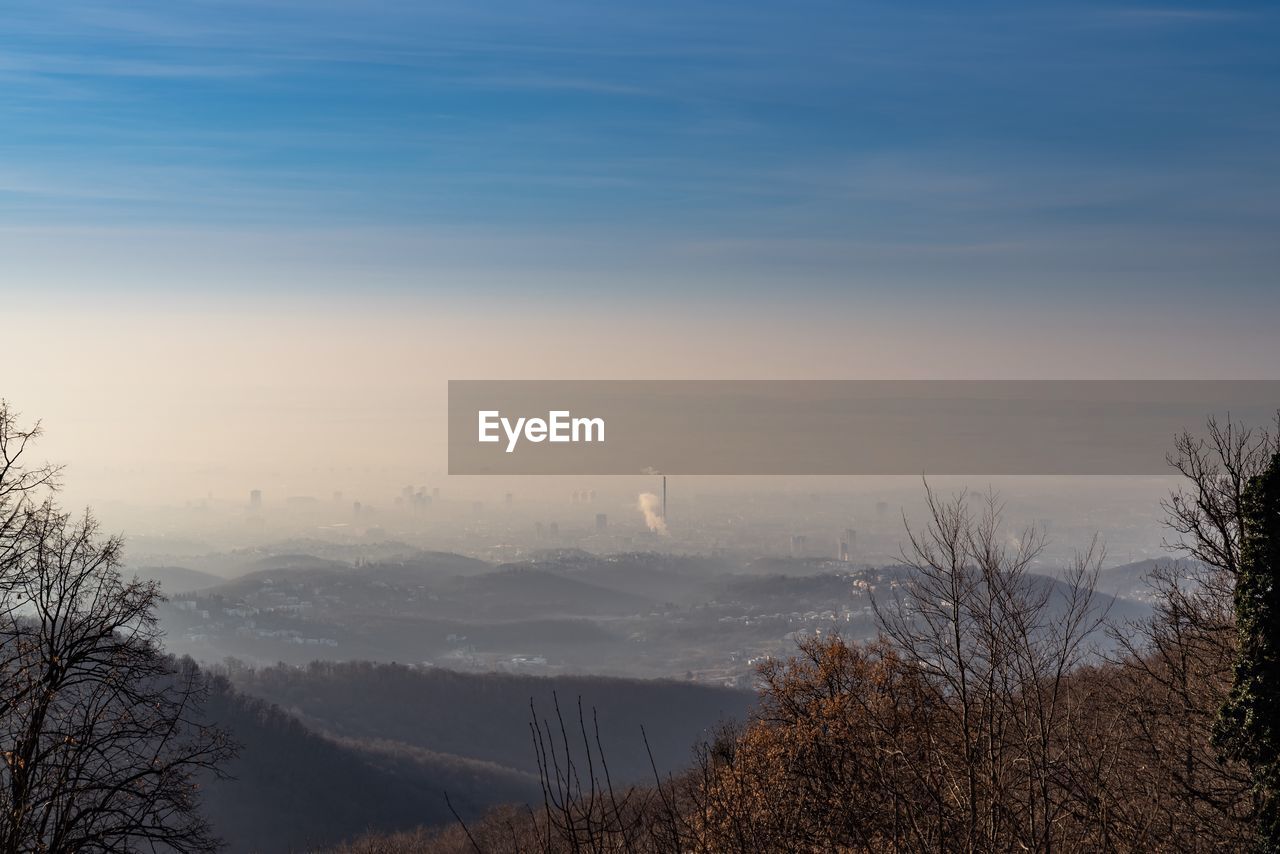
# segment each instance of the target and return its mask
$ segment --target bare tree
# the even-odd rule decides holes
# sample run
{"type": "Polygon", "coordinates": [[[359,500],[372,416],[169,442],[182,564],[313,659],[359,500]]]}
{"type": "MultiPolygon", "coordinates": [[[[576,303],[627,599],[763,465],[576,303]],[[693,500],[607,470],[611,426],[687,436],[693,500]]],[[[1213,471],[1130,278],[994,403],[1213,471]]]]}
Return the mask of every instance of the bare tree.
{"type": "Polygon", "coordinates": [[[1127,626],[1117,626],[1114,631],[1120,653],[1107,681],[1108,700],[1115,708],[1122,737],[1116,741],[1116,763],[1122,769],[1145,769],[1145,774],[1119,773],[1106,782],[1112,818],[1121,833],[1139,846],[1185,851],[1245,850],[1253,834],[1250,773],[1242,763],[1226,761],[1212,745],[1212,729],[1231,686],[1234,639],[1230,591],[1222,584],[1230,577],[1221,569],[1171,564],[1158,568],[1151,577],[1156,593],[1152,617],[1127,626]]]}
{"type": "Polygon", "coordinates": [[[47,463],[35,463],[29,457],[29,445],[41,435],[41,427],[38,421],[26,429],[19,426],[19,415],[11,409],[5,400],[0,399],[0,586],[8,583],[13,576],[15,563],[20,556],[24,541],[21,532],[33,502],[38,504],[42,493],[46,494],[56,488],[60,469],[47,463]]]}
{"type": "Polygon", "coordinates": [[[197,809],[197,774],[216,770],[234,751],[226,735],[200,718],[199,709],[206,685],[194,664],[174,662],[161,652],[155,609],[161,598],[157,585],[120,577],[121,539],[102,537],[88,512],[77,520],[59,509],[48,495],[34,503],[31,491],[51,484],[52,468],[23,469],[18,458],[35,431],[18,431],[10,420],[0,420],[0,435],[5,436],[5,482],[0,483],[0,494],[8,503],[8,539],[0,545],[0,815],[0,852],[117,852],[141,850],[209,851],[217,844],[197,809]]]}
{"type": "Polygon", "coordinates": [[[1044,543],[1037,528],[1009,537],[1001,526],[1002,506],[997,496],[940,498],[925,486],[930,518],[923,528],[908,527],[907,569],[882,573],[875,601],[883,638],[872,644],[849,644],[836,635],[804,638],[796,656],[761,665],[761,705],[746,728],[706,748],[698,755],[695,830],[708,851],[872,851],[1115,850],[1102,833],[1098,757],[1110,755],[1111,732],[1102,714],[1089,714],[1097,686],[1083,675],[1100,666],[1105,610],[1092,594],[1103,553],[1095,539],[1056,580],[1029,572],[1044,543]]]}
{"type": "Polygon", "coordinates": [[[1112,816],[1138,844],[1190,851],[1248,847],[1253,837],[1252,781],[1247,767],[1220,754],[1211,741],[1216,720],[1230,690],[1237,638],[1233,602],[1246,517],[1245,492],[1280,447],[1280,432],[1248,428],[1229,419],[1209,418],[1202,436],[1187,431],[1177,437],[1167,461],[1185,480],[1162,503],[1172,536],[1165,546],[1189,559],[1159,564],[1147,578],[1155,597],[1151,618],[1113,630],[1120,653],[1110,698],[1121,713],[1120,766],[1147,768],[1159,786],[1134,775],[1116,775],[1109,781],[1112,816]]]}
{"type": "MultiPolygon", "coordinates": [[[[515,847],[519,850],[597,854],[616,852],[700,851],[688,822],[689,804],[686,797],[690,790],[686,780],[663,779],[659,773],[643,727],[640,733],[654,778],[653,787],[634,785],[618,787],[614,784],[602,744],[597,713],[592,709],[589,723],[579,696],[576,713],[576,726],[567,725],[557,697],[553,691],[554,719],[539,716],[531,700],[531,730],[543,796],[542,809],[529,811],[527,826],[535,830],[536,842],[515,847]]],[[[515,839],[516,827],[509,827],[515,839]]]]}
{"type": "Polygon", "coordinates": [[[1245,519],[1244,496],[1249,483],[1264,472],[1273,454],[1280,451],[1280,417],[1278,413],[1276,430],[1247,428],[1230,420],[1220,421],[1215,417],[1208,418],[1204,437],[1186,431],[1176,437],[1174,451],[1167,455],[1168,463],[1185,478],[1186,483],[1172,492],[1162,504],[1166,512],[1166,524],[1176,536],[1166,545],[1203,564],[1234,576],[1239,570],[1241,533],[1245,519]]]}
{"type": "Polygon", "coordinates": [[[964,492],[947,501],[925,485],[929,518],[924,529],[909,529],[903,557],[911,571],[889,601],[872,600],[883,631],[905,662],[919,669],[939,717],[933,724],[943,755],[935,755],[937,789],[932,793],[942,849],[971,852],[1020,848],[1049,851],[1085,844],[1078,828],[1070,825],[1072,795],[1063,772],[1071,762],[1077,700],[1069,682],[1073,672],[1098,658],[1091,645],[1107,617],[1092,593],[1104,554],[1096,538],[1058,581],[1028,571],[1044,548],[1043,532],[1031,526],[1010,537],[1002,526],[1003,505],[994,493],[975,500],[964,492]]]}

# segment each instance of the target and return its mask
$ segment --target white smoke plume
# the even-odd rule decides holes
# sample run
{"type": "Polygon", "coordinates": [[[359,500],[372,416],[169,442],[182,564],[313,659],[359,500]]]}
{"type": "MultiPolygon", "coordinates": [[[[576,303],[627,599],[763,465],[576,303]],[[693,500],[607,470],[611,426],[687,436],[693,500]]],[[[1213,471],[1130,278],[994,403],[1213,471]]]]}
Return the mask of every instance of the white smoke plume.
{"type": "Polygon", "coordinates": [[[643,513],[646,524],[649,530],[659,534],[667,535],[667,526],[661,512],[661,499],[653,493],[643,493],[639,495],[637,507],[643,513]]]}

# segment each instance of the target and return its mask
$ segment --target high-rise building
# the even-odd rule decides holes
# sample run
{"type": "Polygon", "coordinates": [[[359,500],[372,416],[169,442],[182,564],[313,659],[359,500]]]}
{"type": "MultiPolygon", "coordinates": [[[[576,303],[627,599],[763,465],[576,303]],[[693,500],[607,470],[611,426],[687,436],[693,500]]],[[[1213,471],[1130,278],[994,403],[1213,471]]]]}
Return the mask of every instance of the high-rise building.
{"type": "Polygon", "coordinates": [[[595,528],[597,532],[603,532],[607,530],[608,525],[607,514],[603,513],[597,513],[595,517],[595,528]]]}
{"type": "Polygon", "coordinates": [[[250,493],[250,507],[253,509],[260,509],[262,504],[262,491],[259,489],[253,489],[250,493]]]}
{"type": "Polygon", "coordinates": [[[856,549],[856,530],[852,528],[846,528],[840,540],[839,553],[839,559],[847,562],[852,559],[852,555],[856,549]]]}

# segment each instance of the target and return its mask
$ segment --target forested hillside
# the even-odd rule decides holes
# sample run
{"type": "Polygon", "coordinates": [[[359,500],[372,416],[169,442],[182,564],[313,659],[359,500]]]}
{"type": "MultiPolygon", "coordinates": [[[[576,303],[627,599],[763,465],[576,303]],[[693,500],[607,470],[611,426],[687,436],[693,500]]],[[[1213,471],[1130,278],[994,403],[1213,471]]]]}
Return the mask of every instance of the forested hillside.
{"type": "Polygon", "coordinates": [[[536,777],[480,761],[421,750],[391,749],[374,740],[365,743],[327,739],[271,703],[238,692],[224,679],[214,679],[206,710],[207,717],[218,722],[240,746],[240,755],[224,767],[230,779],[206,779],[202,784],[202,809],[232,852],[276,852],[330,844],[369,831],[394,831],[421,825],[435,825],[453,821],[445,800],[445,791],[461,815],[474,817],[497,802],[527,802],[539,796],[536,777]]]}
{"type": "Polygon", "coordinates": [[[688,764],[694,745],[708,738],[722,721],[744,720],[755,702],[750,692],[662,680],[649,681],[594,677],[533,677],[502,674],[465,674],[439,669],[415,669],[400,665],[317,662],[303,668],[280,666],[260,670],[236,669],[229,675],[244,692],[270,701],[295,714],[311,728],[341,738],[382,743],[495,763],[519,772],[537,774],[537,764],[529,730],[531,700],[539,714],[552,714],[556,696],[562,708],[575,715],[579,701],[588,715],[594,714],[616,780],[627,783],[653,778],[644,737],[662,774],[688,764]]]}

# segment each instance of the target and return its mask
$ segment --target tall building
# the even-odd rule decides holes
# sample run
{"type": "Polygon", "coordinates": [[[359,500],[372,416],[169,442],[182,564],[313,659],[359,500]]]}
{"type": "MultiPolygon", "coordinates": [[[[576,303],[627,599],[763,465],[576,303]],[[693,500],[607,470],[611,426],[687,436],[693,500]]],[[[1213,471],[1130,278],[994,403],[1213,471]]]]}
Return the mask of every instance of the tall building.
{"type": "Polygon", "coordinates": [[[250,493],[250,507],[253,509],[260,509],[262,504],[262,491],[259,489],[253,489],[250,493]]]}
{"type": "Polygon", "coordinates": [[[841,538],[839,548],[839,559],[846,562],[850,561],[856,549],[856,530],[852,528],[846,528],[841,538]]]}
{"type": "Polygon", "coordinates": [[[603,513],[597,513],[595,517],[595,528],[597,532],[603,532],[607,530],[608,525],[607,514],[603,513]]]}

